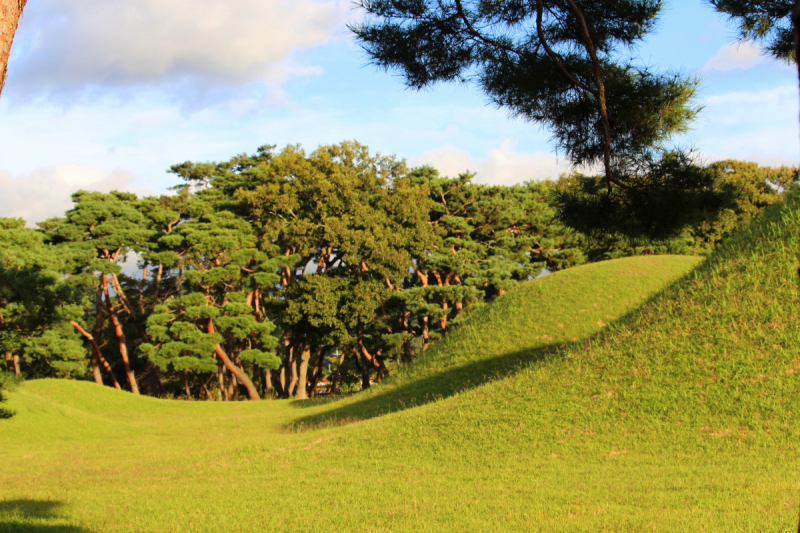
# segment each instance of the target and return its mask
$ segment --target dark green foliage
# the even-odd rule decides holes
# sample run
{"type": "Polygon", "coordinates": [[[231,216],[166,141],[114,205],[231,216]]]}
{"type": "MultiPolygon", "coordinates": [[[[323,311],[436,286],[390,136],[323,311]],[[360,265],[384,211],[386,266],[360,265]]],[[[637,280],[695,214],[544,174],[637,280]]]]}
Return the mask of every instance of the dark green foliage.
{"type": "MultiPolygon", "coordinates": [[[[3,394],[3,390],[8,387],[8,383],[12,383],[12,379],[9,374],[6,374],[0,371],[0,405],[7,401],[7,397],[3,394]]],[[[13,411],[0,407],[0,420],[11,418],[15,414],[13,411]]]]}
{"type": "Polygon", "coordinates": [[[677,74],[658,74],[620,59],[621,53],[635,46],[654,26],[663,4],[650,0],[606,0],[599,2],[551,1],[525,2],[516,0],[435,2],[431,1],[365,0],[360,4],[371,16],[351,28],[376,66],[402,73],[407,85],[418,90],[440,81],[474,82],[496,104],[523,118],[546,125],[552,132],[555,142],[574,164],[604,164],[608,186],[628,179],[623,170],[668,139],[672,133],[684,130],[697,111],[691,102],[697,82],[677,74]]]}
{"type": "Polygon", "coordinates": [[[612,120],[614,151],[631,152],[658,142],[671,132],[682,127],[694,113],[687,105],[693,90],[693,83],[676,75],[659,75],[615,60],[620,50],[634,45],[652,29],[662,6],[660,2],[645,0],[621,0],[573,4],[569,2],[471,1],[442,2],[382,0],[370,0],[360,3],[372,17],[352,28],[373,62],[383,68],[400,71],[410,87],[421,89],[439,81],[473,81],[497,104],[530,120],[540,121],[553,128],[556,140],[575,163],[602,162],[604,138],[598,104],[600,90],[593,54],[598,58],[609,116],[612,120]],[[580,21],[585,20],[590,38],[588,47],[580,21]]]}
{"type": "Polygon", "coordinates": [[[592,237],[600,237],[608,235],[622,235],[633,240],[648,240],[663,241],[677,236],[686,227],[701,222],[733,201],[735,193],[727,188],[720,189],[715,187],[714,174],[710,169],[693,164],[684,158],[684,154],[677,153],[655,161],[644,169],[634,178],[629,179],[626,186],[607,190],[604,177],[590,177],[578,176],[561,182],[553,191],[553,202],[562,223],[592,237]]]}
{"type": "Polygon", "coordinates": [[[694,251],[711,250],[739,229],[747,225],[758,216],[768,207],[779,201],[783,192],[788,190],[798,182],[798,167],[760,167],[755,163],[733,160],[724,160],[710,164],[707,169],[714,174],[714,188],[718,190],[727,190],[733,194],[733,201],[713,216],[689,228],[687,232],[692,241],[694,251]]]}
{"type": "Polygon", "coordinates": [[[0,352],[19,355],[34,376],[82,377],[87,372],[87,358],[79,340],[66,321],[83,315],[83,286],[86,279],[80,276],[65,280],[63,273],[70,263],[91,260],[91,256],[74,250],[44,244],[42,233],[25,227],[22,219],[0,219],[0,305],[0,352]]]}
{"type": "Polygon", "coordinates": [[[578,174],[561,177],[552,193],[552,201],[562,222],[593,238],[596,248],[607,249],[604,258],[618,257],[616,253],[609,253],[611,249],[645,247],[652,251],[661,248],[672,253],[704,253],[711,250],[725,238],[748,223],[765,208],[777,201],[782,191],[792,186],[797,180],[797,169],[783,167],[776,169],[734,160],[720,161],[707,166],[676,163],[673,171],[665,170],[664,165],[669,159],[659,161],[661,170],[640,177],[644,184],[634,189],[615,188],[610,194],[604,187],[602,176],[589,177],[578,174]],[[686,190],[673,190],[672,185],[679,185],[683,182],[703,185],[694,189],[691,196],[686,196],[686,190]],[[649,188],[646,181],[660,181],[664,184],[649,188]],[[659,177],[666,173],[673,174],[669,181],[659,177]],[[675,205],[684,201],[679,210],[675,205]]]}
{"type": "Polygon", "coordinates": [[[271,146],[221,163],[184,163],[171,169],[188,182],[173,196],[139,199],[127,193],[76,193],[74,209],[32,231],[19,220],[0,220],[0,347],[6,354],[7,367],[33,377],[94,377],[95,382],[155,395],[179,394],[188,398],[237,399],[241,388],[254,400],[263,395],[306,398],[322,379],[338,390],[358,373],[363,388],[418,357],[468,315],[520,283],[544,272],[633,253],[703,253],[747,222],[795,181],[795,169],[766,169],[732,160],[705,167],[687,165],[680,154],[655,161],[627,187],[604,188],[604,177],[565,176],[558,182],[527,183],[509,187],[474,184],[470,173],[445,178],[430,166],[408,170],[402,160],[374,154],[354,141],[305,152],[296,145],[275,152],[271,146]],[[732,198],[727,210],[711,217],[698,206],[694,217],[681,222],[688,228],[677,236],[657,229],[678,196],[656,197],[651,189],[700,183],[697,195],[724,193],[732,198]],[[120,271],[125,256],[136,254],[140,273],[125,275],[120,271]],[[651,225],[632,226],[626,216],[639,209],[638,221],[651,217],[651,225]],[[585,204],[568,204],[563,201],[565,191],[580,199],[585,204]],[[600,219],[592,217],[591,201],[605,209],[600,219]],[[564,222],[581,228],[585,233],[566,229],[564,222]]]}
{"type": "Polygon", "coordinates": [[[193,217],[158,239],[162,247],[171,248],[185,270],[184,296],[168,298],[165,305],[157,305],[147,324],[147,333],[157,345],[147,342],[140,346],[139,353],[164,371],[192,372],[200,375],[217,371],[218,346],[223,346],[226,354],[234,364],[240,367],[245,363],[266,368],[277,368],[279,361],[271,351],[278,340],[271,335],[275,325],[257,313],[247,300],[252,301],[257,291],[267,289],[278,282],[277,264],[255,248],[256,238],[251,225],[245,220],[228,211],[216,211],[208,195],[202,195],[186,210],[193,217]]]}
{"type": "Polygon", "coordinates": [[[665,144],[674,133],[685,131],[699,110],[693,103],[697,81],[677,73],[659,74],[621,58],[654,28],[663,3],[650,0],[609,0],[586,2],[572,0],[504,1],[473,0],[435,1],[364,0],[361,4],[370,16],[351,28],[374,64],[388,70],[399,71],[410,88],[421,89],[440,81],[474,82],[495,104],[551,130],[555,142],[575,166],[603,165],[604,181],[557,191],[559,219],[582,232],[623,233],[632,238],[662,239],[696,220],[700,212],[718,210],[726,197],[708,189],[705,174],[684,155],[665,151],[665,144]],[[608,191],[605,197],[600,195],[600,185],[608,191]]]}
{"type": "Polygon", "coordinates": [[[755,40],[764,43],[767,51],[776,58],[787,61],[795,62],[795,46],[793,33],[792,16],[793,9],[796,9],[796,3],[790,0],[711,0],[711,4],[720,12],[728,15],[738,27],[741,38],[755,40]]]}

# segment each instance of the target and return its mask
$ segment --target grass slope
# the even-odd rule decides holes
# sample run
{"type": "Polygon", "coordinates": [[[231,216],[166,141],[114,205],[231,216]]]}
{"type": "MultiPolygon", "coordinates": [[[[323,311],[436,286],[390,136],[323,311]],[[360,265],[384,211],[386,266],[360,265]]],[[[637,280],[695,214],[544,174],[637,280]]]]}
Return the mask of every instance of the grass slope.
{"type": "Polygon", "coordinates": [[[793,413],[798,391],[797,257],[800,216],[796,198],[777,208],[698,268],[659,294],[659,290],[698,262],[690,258],[658,257],[634,258],[575,268],[523,285],[474,315],[415,365],[374,390],[335,402],[200,403],[139,398],[88,383],[45,380],[26,383],[10,399],[19,416],[0,425],[0,531],[640,531],[793,531],[797,512],[797,423],[793,413]]]}

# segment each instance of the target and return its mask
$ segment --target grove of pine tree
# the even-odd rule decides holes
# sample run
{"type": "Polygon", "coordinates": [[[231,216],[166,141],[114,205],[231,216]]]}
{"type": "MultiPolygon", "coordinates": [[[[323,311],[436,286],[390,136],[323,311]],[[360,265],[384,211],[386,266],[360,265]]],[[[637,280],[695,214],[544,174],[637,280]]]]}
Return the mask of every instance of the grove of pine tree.
{"type": "Polygon", "coordinates": [[[344,142],[307,153],[296,145],[277,151],[269,145],[220,163],[187,162],[170,168],[183,182],[171,195],[141,198],[129,193],[76,192],[70,210],[31,229],[21,219],[0,219],[0,345],[7,371],[18,376],[84,379],[137,393],[220,400],[269,397],[306,398],[322,390],[337,391],[369,387],[416,358],[461,321],[465,314],[542,272],[624,255],[646,253],[704,253],[779,197],[797,178],[797,169],[771,169],[729,160],[702,168],[716,191],[734,191],[736,200],[727,209],[686,226],[678,238],[655,240],[613,234],[587,235],[559,224],[556,208],[561,190],[583,187],[588,177],[575,174],[553,181],[507,186],[476,185],[471,174],[443,178],[431,167],[410,168],[392,156],[374,155],[357,142],[344,142]]]}

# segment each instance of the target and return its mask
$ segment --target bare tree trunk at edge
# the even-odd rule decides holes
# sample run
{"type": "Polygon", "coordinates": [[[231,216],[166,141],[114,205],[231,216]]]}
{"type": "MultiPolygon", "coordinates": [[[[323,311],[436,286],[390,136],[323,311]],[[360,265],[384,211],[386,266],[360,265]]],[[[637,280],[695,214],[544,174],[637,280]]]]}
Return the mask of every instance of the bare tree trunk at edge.
{"type": "Polygon", "coordinates": [[[0,0],[0,93],[1,95],[7,75],[7,66],[13,39],[15,34],[27,0],[0,0]]]}

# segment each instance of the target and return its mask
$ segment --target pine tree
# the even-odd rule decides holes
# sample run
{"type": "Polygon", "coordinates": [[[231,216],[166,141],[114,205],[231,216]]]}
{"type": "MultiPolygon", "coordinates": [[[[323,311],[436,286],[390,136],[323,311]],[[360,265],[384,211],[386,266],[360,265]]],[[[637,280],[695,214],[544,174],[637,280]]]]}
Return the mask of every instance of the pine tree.
{"type": "Polygon", "coordinates": [[[108,194],[96,192],[79,191],[72,195],[75,206],[65,214],[65,218],[54,218],[39,224],[47,235],[50,243],[56,245],[69,243],[73,249],[93,254],[94,260],[75,265],[75,273],[99,272],[95,285],[97,291],[95,303],[99,325],[102,312],[100,308],[104,307],[112,326],[129,386],[133,394],[139,394],[139,389],[132,365],[130,346],[124,327],[128,322],[135,327],[141,339],[146,336],[137,320],[136,310],[126,295],[119,280],[120,265],[129,251],[138,251],[150,239],[151,231],[148,227],[147,220],[137,208],[137,197],[130,193],[113,192],[108,194]]]}
{"type": "Polygon", "coordinates": [[[543,125],[552,132],[555,143],[575,166],[603,166],[602,182],[579,189],[561,190],[555,198],[561,221],[582,231],[590,224],[607,232],[649,233],[653,236],[679,233],[702,210],[720,208],[725,198],[707,194],[707,177],[695,169],[687,152],[676,158],[664,150],[673,133],[685,131],[699,110],[693,102],[697,81],[676,73],[660,74],[623,58],[654,28],[663,3],[646,0],[604,0],[596,3],[579,0],[539,0],[535,2],[472,0],[427,1],[363,0],[360,5],[369,15],[350,27],[375,66],[400,73],[409,87],[422,90],[438,82],[474,83],[493,103],[522,118],[543,125]],[[671,210],[658,209],[658,218],[649,216],[662,198],[670,198],[671,210]]]}
{"type": "Polygon", "coordinates": [[[144,343],[139,351],[163,370],[171,369],[183,373],[185,392],[190,396],[186,372],[207,373],[217,369],[216,358],[230,374],[228,389],[235,395],[238,382],[244,386],[251,400],[261,399],[244,367],[245,363],[262,368],[277,368],[279,361],[271,351],[278,340],[270,334],[275,326],[258,311],[259,292],[278,282],[277,264],[255,248],[256,237],[249,223],[227,211],[214,212],[212,203],[204,200],[196,201],[189,211],[191,218],[160,239],[171,241],[180,252],[181,261],[186,267],[187,293],[158,306],[148,320],[148,333],[158,345],[144,343]]]}
{"type": "Polygon", "coordinates": [[[4,352],[8,369],[20,377],[22,364],[26,364],[26,373],[34,377],[54,376],[61,377],[83,377],[87,370],[87,357],[79,336],[68,323],[83,314],[85,277],[65,279],[63,273],[67,260],[87,260],[86,254],[79,254],[70,257],[69,251],[43,244],[44,234],[25,227],[22,219],[0,219],[0,306],[0,350],[4,352]]]}

